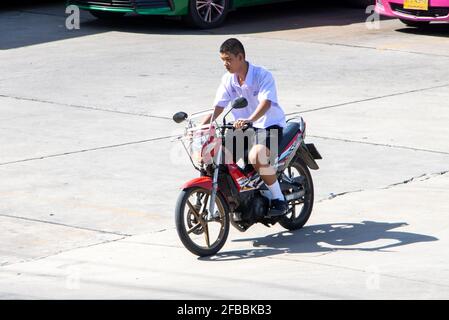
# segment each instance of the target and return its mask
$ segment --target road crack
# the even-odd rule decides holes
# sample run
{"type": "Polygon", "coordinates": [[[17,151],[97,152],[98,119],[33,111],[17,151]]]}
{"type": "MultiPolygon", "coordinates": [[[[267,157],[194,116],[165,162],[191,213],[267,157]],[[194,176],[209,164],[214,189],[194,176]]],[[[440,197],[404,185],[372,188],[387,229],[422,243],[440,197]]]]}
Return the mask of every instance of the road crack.
{"type": "Polygon", "coordinates": [[[397,186],[410,183],[413,182],[419,182],[424,181],[449,173],[449,170],[445,171],[435,173],[427,174],[423,174],[419,176],[413,177],[404,181],[392,184],[385,187],[379,189],[389,189],[394,187],[397,186]]]}
{"type": "Polygon", "coordinates": [[[116,232],[100,230],[91,228],[76,226],[55,222],[37,219],[30,218],[26,217],[16,216],[4,214],[0,214],[0,217],[4,217],[23,220],[34,222],[38,222],[43,223],[66,227],[89,231],[106,234],[108,234],[127,237],[132,236],[131,234],[127,234],[116,232]]]}
{"type": "Polygon", "coordinates": [[[383,144],[381,143],[370,142],[355,140],[344,139],[340,138],[326,137],[322,136],[308,135],[310,137],[326,140],[340,141],[343,142],[356,143],[370,145],[384,147],[394,148],[415,151],[434,153],[438,154],[449,155],[449,152],[439,151],[427,149],[422,149],[404,146],[398,145],[383,144]]]}
{"type": "Polygon", "coordinates": [[[3,267],[15,265],[20,264],[42,260],[50,257],[59,255],[63,253],[69,252],[74,250],[81,249],[89,248],[95,246],[105,244],[122,240],[129,237],[130,236],[123,236],[123,237],[115,239],[107,240],[83,246],[81,246],[64,250],[60,250],[48,255],[34,258],[25,259],[21,261],[17,262],[10,263],[6,262],[7,263],[0,264],[0,268],[3,267]]]}
{"type": "Polygon", "coordinates": [[[68,107],[73,108],[91,110],[105,112],[121,114],[152,118],[158,119],[171,120],[173,119],[169,117],[151,115],[142,113],[135,113],[108,109],[89,106],[70,104],[41,99],[13,96],[8,95],[0,94],[0,97],[5,98],[15,99],[17,100],[37,102],[68,107]]]}
{"type": "Polygon", "coordinates": [[[338,104],[309,109],[286,114],[287,116],[290,115],[305,113],[318,111],[336,108],[342,107],[363,102],[371,101],[376,100],[392,97],[414,93],[441,88],[449,86],[449,82],[445,84],[436,86],[416,89],[400,92],[389,94],[374,97],[363,99],[346,102],[338,104]]]}
{"type": "Polygon", "coordinates": [[[338,197],[344,196],[344,195],[356,193],[373,190],[384,190],[394,188],[394,187],[406,184],[413,182],[419,182],[428,180],[439,176],[444,175],[449,173],[449,170],[445,171],[443,171],[434,173],[426,174],[422,174],[418,176],[412,177],[406,180],[388,185],[384,187],[375,188],[371,189],[361,189],[348,191],[334,194],[335,193],[330,193],[330,195],[326,198],[325,198],[315,202],[317,203],[321,203],[323,202],[332,200],[338,197]]]}
{"type": "Polygon", "coordinates": [[[399,50],[400,49],[384,48],[374,47],[368,46],[356,45],[340,43],[325,42],[317,41],[302,41],[300,42],[307,43],[334,46],[340,46],[345,47],[362,49],[375,50],[383,51],[398,52],[403,53],[420,55],[429,56],[440,57],[445,58],[449,58],[449,55],[438,54],[432,53],[428,53],[415,51],[399,50]]]}
{"type": "Polygon", "coordinates": [[[25,162],[37,160],[41,160],[56,157],[64,156],[81,153],[86,152],[96,151],[106,149],[126,146],[145,143],[155,141],[173,138],[177,136],[164,136],[166,137],[161,137],[136,141],[129,142],[118,144],[112,145],[93,148],[74,151],[62,153],[31,158],[12,161],[1,163],[0,162],[0,166],[12,164],[25,162]]]}
{"type": "MultiPolygon", "coordinates": [[[[57,255],[75,250],[88,248],[100,245],[107,244],[138,236],[138,234],[131,234],[117,233],[99,230],[89,228],[79,227],[67,225],[45,221],[26,218],[4,215],[0,215],[1,216],[5,216],[13,218],[17,218],[27,220],[40,222],[54,224],[78,229],[82,229],[96,232],[101,233],[105,233],[120,236],[120,238],[101,241],[91,244],[63,250],[60,250],[44,256],[26,259],[16,262],[8,263],[0,263],[0,268],[5,266],[9,266],[42,260],[53,256],[57,256],[57,255]]],[[[163,232],[168,230],[167,229],[158,230],[149,232],[150,234],[163,232]]],[[[129,243],[135,243],[131,241],[123,242],[124,244],[129,243]]]]}

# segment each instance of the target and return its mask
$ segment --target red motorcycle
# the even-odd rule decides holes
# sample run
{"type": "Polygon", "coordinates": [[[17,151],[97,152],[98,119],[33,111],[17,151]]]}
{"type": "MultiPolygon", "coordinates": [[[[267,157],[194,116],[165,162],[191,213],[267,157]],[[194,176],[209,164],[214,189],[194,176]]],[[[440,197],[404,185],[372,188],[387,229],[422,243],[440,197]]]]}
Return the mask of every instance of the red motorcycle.
{"type": "MultiPolygon", "coordinates": [[[[244,232],[254,223],[261,223],[269,227],[277,223],[289,230],[295,230],[303,227],[311,215],[314,199],[314,187],[309,169],[319,169],[315,159],[322,159],[314,144],[305,144],[305,123],[300,116],[288,120],[281,139],[274,165],[282,191],[288,204],[288,209],[285,215],[274,217],[268,215],[270,204],[270,193],[257,172],[248,164],[241,166],[231,161],[224,161],[226,148],[225,144],[227,131],[235,129],[232,124],[226,122],[226,113],[220,126],[216,121],[206,125],[200,125],[199,118],[204,119],[205,113],[199,113],[189,116],[183,112],[178,112],[172,117],[175,122],[180,123],[187,120],[187,124],[183,135],[177,137],[182,143],[190,158],[193,165],[200,173],[200,177],[191,180],[184,184],[177,201],[175,212],[176,229],[181,241],[188,250],[199,256],[209,256],[217,253],[226,242],[231,224],[240,231],[244,232]]],[[[246,98],[238,98],[233,103],[231,109],[246,108],[247,104],[246,98]]]]}

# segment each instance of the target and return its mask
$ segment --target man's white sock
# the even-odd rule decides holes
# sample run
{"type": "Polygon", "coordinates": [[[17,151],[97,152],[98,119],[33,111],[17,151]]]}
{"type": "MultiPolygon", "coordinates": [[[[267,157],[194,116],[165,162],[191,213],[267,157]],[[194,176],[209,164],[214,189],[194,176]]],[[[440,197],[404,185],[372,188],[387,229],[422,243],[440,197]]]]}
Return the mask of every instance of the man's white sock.
{"type": "Polygon", "coordinates": [[[279,182],[277,180],[275,183],[271,185],[267,185],[267,187],[271,193],[272,194],[272,198],[273,200],[276,199],[285,200],[284,196],[282,193],[279,182]]]}

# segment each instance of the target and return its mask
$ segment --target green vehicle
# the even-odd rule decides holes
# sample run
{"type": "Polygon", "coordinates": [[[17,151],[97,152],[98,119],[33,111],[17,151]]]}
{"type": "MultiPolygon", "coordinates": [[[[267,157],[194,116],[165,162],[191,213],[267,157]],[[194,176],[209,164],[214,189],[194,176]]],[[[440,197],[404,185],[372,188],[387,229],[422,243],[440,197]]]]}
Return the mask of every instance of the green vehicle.
{"type": "MultiPolygon", "coordinates": [[[[80,8],[90,11],[92,15],[100,19],[109,19],[118,18],[128,13],[132,13],[144,15],[154,15],[181,16],[193,26],[204,29],[217,27],[223,23],[228,12],[240,7],[251,6],[278,2],[291,1],[289,0],[67,0],[68,5],[76,5],[80,8]]],[[[362,3],[374,3],[374,0],[345,0],[348,1],[362,3]]]]}

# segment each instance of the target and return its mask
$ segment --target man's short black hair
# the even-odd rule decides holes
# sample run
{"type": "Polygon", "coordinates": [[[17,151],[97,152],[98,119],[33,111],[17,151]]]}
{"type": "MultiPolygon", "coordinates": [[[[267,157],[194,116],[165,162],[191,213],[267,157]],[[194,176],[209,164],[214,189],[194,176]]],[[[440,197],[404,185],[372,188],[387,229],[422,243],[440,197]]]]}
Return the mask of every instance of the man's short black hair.
{"type": "Polygon", "coordinates": [[[237,55],[241,52],[245,58],[245,50],[242,43],[237,39],[235,38],[231,38],[229,39],[228,39],[224,42],[223,43],[220,48],[220,53],[231,53],[235,55],[237,55]]]}

